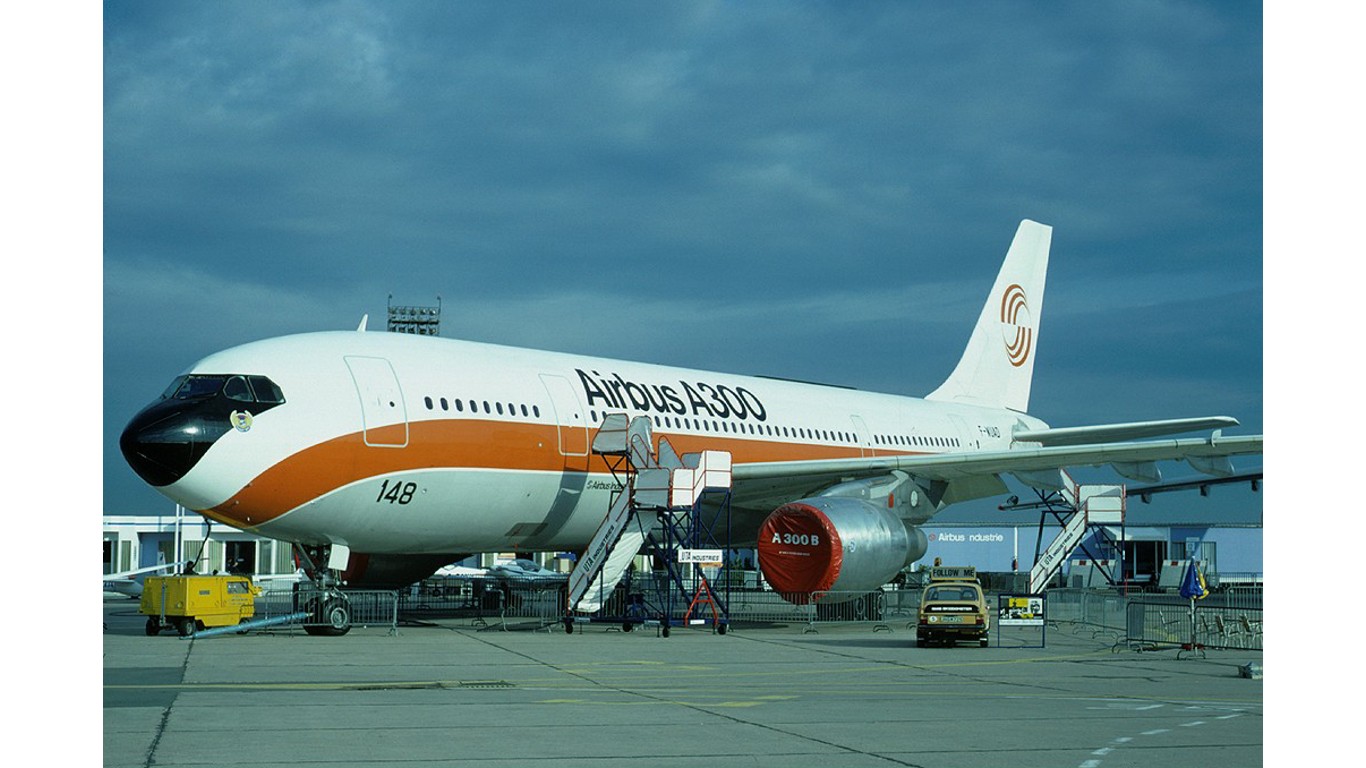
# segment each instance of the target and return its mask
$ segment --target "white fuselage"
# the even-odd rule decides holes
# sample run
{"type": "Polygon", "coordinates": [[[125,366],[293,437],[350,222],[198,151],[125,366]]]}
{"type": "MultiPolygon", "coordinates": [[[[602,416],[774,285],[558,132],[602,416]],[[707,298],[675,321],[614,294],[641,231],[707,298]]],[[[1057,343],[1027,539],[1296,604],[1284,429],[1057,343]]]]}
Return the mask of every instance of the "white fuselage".
{"type": "MultiPolygon", "coordinates": [[[[607,412],[651,416],[655,436],[667,439],[679,455],[707,449],[731,452],[734,464],[1008,449],[1015,429],[1043,427],[1037,419],[1009,411],[791,382],[393,333],[327,332],[284,337],[243,345],[206,357],[187,372],[270,376],[284,394],[284,404],[239,419],[182,478],[159,489],[177,502],[227,524],[284,540],[310,544],[345,544],[357,552],[392,553],[571,550],[585,545],[601,522],[616,484],[605,458],[589,453],[593,434],[607,412]]],[[[736,487],[733,504],[753,524],[780,502],[759,488],[736,487]]]]}

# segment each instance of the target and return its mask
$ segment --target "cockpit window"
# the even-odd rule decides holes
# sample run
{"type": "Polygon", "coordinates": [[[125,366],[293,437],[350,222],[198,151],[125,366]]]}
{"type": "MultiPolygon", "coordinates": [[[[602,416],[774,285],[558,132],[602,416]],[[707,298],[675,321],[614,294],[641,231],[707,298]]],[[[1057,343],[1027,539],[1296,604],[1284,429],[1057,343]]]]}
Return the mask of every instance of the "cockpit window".
{"type": "Polygon", "coordinates": [[[227,379],[223,389],[224,394],[230,399],[245,402],[249,402],[253,401],[253,395],[245,377],[239,376],[233,376],[227,379]]]}
{"type": "Polygon", "coordinates": [[[258,402],[267,403],[284,403],[284,397],[278,386],[271,380],[264,376],[249,376],[248,379],[258,402]]]}
{"type": "Polygon", "coordinates": [[[221,393],[228,398],[240,402],[252,402],[266,404],[279,404],[285,401],[280,388],[266,376],[190,374],[177,377],[162,394],[162,399],[173,399],[187,400],[209,398],[221,393]]]}
{"type": "Polygon", "coordinates": [[[176,380],[180,384],[167,396],[182,400],[212,397],[222,390],[226,376],[187,375],[176,380]]]}

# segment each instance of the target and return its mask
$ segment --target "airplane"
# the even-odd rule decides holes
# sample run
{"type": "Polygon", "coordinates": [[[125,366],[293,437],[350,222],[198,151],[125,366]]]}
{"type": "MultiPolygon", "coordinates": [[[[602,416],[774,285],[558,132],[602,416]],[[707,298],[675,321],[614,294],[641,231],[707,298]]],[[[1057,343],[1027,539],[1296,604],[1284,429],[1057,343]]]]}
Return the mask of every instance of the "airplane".
{"type": "Polygon", "coordinates": [[[516,582],[562,582],[567,580],[567,575],[544,567],[532,560],[521,558],[497,560],[494,564],[486,568],[448,564],[438,569],[431,575],[436,578],[453,578],[494,580],[516,582]]]}
{"type": "Polygon", "coordinates": [[[521,558],[517,558],[509,560],[500,560],[488,569],[488,576],[503,581],[515,583],[551,583],[568,581],[568,574],[555,571],[544,567],[532,560],[521,558]]]}
{"type": "Polygon", "coordinates": [[[132,417],[119,439],[122,453],[137,475],[170,499],[215,521],[292,544],[315,557],[311,573],[337,573],[353,588],[405,586],[475,552],[584,551],[619,487],[602,458],[589,451],[593,435],[610,413],[649,417],[655,434],[679,453],[726,450],[732,455],[731,546],[757,546],[764,578],[780,593],[870,591],[925,554],[928,544],[921,526],[948,505],[1009,493],[1004,476],[1043,490],[1062,488],[1065,468],[1108,465],[1123,476],[1151,482],[1160,475],[1156,462],[1181,460],[1208,476],[1232,475],[1230,457],[1262,453],[1263,436],[1224,436],[1237,419],[1216,416],[1057,428],[1028,413],[1053,227],[1025,219],[1020,223],[958,364],[936,390],[919,398],[756,376],[746,376],[409,334],[357,330],[304,333],[251,342],[209,355],[179,374],[161,396],[132,417]]]}
{"type": "Polygon", "coordinates": [[[103,575],[103,592],[106,597],[115,596],[120,596],[133,599],[140,599],[143,591],[143,583],[134,577],[146,574],[162,571],[174,572],[187,563],[165,563],[132,570],[103,575]]]}

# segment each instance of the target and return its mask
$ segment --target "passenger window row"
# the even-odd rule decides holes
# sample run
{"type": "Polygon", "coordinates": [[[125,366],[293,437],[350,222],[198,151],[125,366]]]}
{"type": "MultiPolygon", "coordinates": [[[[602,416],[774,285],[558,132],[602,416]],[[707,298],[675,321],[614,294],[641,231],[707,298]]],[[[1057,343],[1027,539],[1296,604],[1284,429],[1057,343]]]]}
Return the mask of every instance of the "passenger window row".
{"type": "MultiPolygon", "coordinates": [[[[653,415],[654,426],[659,429],[681,429],[707,433],[763,436],[858,444],[857,433],[834,430],[742,422],[738,423],[724,420],[653,415]]],[[[540,418],[541,413],[538,405],[506,403],[496,401],[424,396],[424,405],[429,410],[461,413],[518,416],[525,418],[540,418]]],[[[961,446],[958,438],[932,436],[874,435],[876,445],[890,446],[951,448],[961,446]]],[[[597,425],[607,413],[594,410],[590,412],[591,422],[597,425]]]]}
{"type": "Polygon", "coordinates": [[[877,445],[884,445],[910,447],[932,447],[953,448],[962,446],[959,438],[953,437],[906,435],[878,435],[874,438],[877,445]]]}
{"type": "Polygon", "coordinates": [[[516,404],[497,401],[481,400],[439,397],[434,400],[431,396],[424,396],[424,406],[430,411],[437,410],[460,413],[520,416],[526,418],[539,418],[541,414],[538,405],[516,404]]]}
{"type": "MultiPolygon", "coordinates": [[[[858,444],[857,434],[847,432],[801,427],[776,426],[771,424],[759,424],[712,419],[652,415],[652,420],[657,429],[682,429],[708,433],[781,437],[858,444]]],[[[590,416],[593,423],[600,423],[600,417],[607,416],[606,412],[591,411],[590,416]]]]}

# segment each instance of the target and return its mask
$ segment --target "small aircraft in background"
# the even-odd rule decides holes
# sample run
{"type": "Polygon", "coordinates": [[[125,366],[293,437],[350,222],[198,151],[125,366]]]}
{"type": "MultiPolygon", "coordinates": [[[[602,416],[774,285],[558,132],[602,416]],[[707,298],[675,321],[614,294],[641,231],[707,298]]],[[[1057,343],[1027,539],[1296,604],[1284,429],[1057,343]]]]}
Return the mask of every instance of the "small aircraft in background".
{"type": "Polygon", "coordinates": [[[544,582],[567,581],[568,574],[548,569],[529,559],[518,558],[510,560],[500,560],[495,565],[488,569],[488,575],[501,580],[516,582],[526,582],[531,581],[544,582]]]}
{"type": "Polygon", "coordinates": [[[103,591],[105,597],[119,596],[131,599],[141,599],[143,588],[142,580],[134,577],[161,571],[174,572],[181,567],[188,564],[188,561],[177,563],[165,563],[133,570],[103,575],[103,591]]]}

